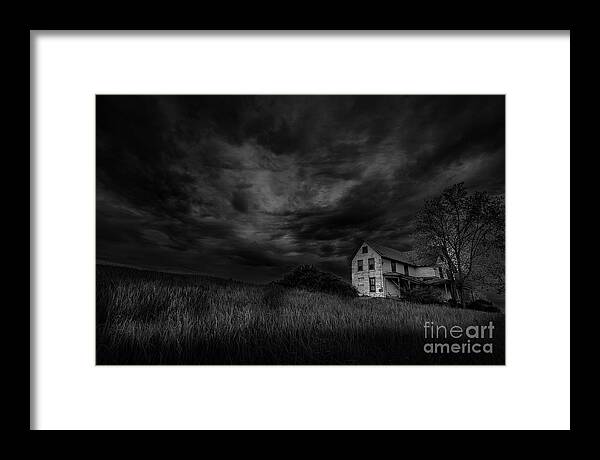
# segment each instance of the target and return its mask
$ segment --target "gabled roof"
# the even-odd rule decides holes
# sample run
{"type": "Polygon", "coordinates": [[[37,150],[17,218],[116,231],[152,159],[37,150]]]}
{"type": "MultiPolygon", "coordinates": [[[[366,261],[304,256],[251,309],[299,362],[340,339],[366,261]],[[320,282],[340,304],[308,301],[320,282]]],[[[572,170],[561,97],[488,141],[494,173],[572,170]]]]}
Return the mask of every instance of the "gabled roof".
{"type": "Polygon", "coordinates": [[[435,255],[423,256],[414,250],[410,251],[400,251],[369,241],[364,242],[374,250],[383,257],[404,263],[415,266],[429,266],[433,265],[437,262],[437,258],[435,255]]]}

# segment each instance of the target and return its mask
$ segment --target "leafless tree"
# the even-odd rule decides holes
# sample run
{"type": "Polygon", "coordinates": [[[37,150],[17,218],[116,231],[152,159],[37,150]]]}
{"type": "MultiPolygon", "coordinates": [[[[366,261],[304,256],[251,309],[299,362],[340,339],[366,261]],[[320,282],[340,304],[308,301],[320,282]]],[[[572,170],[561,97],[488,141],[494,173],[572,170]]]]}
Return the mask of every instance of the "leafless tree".
{"type": "Polygon", "coordinates": [[[440,196],[426,201],[416,218],[415,233],[415,240],[420,251],[431,253],[433,251],[443,258],[452,284],[451,295],[457,305],[463,303],[465,286],[474,281],[492,280],[503,285],[495,288],[503,290],[504,270],[504,196],[491,196],[485,192],[468,192],[463,183],[459,183],[444,190],[440,196]]]}

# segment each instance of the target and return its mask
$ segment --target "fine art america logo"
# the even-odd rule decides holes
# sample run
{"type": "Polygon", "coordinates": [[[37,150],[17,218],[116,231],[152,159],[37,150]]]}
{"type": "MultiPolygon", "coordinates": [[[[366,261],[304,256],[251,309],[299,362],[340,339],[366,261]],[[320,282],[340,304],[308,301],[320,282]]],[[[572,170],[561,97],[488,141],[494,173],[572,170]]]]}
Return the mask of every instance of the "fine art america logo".
{"type": "Polygon", "coordinates": [[[451,353],[458,354],[477,354],[481,353],[492,354],[493,350],[494,326],[491,320],[488,325],[478,326],[473,325],[465,328],[457,325],[452,326],[438,325],[430,321],[424,323],[424,331],[425,339],[424,352],[430,354],[447,354],[451,353]]]}

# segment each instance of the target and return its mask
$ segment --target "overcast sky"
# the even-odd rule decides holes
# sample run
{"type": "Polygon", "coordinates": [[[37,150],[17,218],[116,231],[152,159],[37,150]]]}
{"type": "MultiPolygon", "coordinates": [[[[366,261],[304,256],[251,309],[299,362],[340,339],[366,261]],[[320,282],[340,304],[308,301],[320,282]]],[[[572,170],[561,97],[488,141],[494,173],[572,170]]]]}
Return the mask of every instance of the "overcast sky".
{"type": "Polygon", "coordinates": [[[348,278],[350,273],[345,261],[362,239],[371,239],[404,251],[411,248],[411,219],[425,199],[440,193],[444,187],[464,180],[467,187],[504,194],[505,154],[505,117],[504,96],[97,96],[97,259],[149,268],[200,272],[221,277],[260,282],[271,281],[299,263],[310,263],[348,278]]]}

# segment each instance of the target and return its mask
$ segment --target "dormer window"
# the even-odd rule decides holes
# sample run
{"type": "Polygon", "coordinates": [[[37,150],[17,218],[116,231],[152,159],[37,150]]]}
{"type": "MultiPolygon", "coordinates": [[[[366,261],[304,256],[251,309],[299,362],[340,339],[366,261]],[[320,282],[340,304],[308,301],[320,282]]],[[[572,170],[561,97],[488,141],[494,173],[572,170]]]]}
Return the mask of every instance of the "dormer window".
{"type": "Polygon", "coordinates": [[[367,246],[363,246],[362,248],[362,252],[363,254],[368,253],[368,248],[367,246]]]}
{"type": "Polygon", "coordinates": [[[395,261],[391,261],[391,270],[392,272],[396,272],[397,270],[396,263],[395,261]]]}

